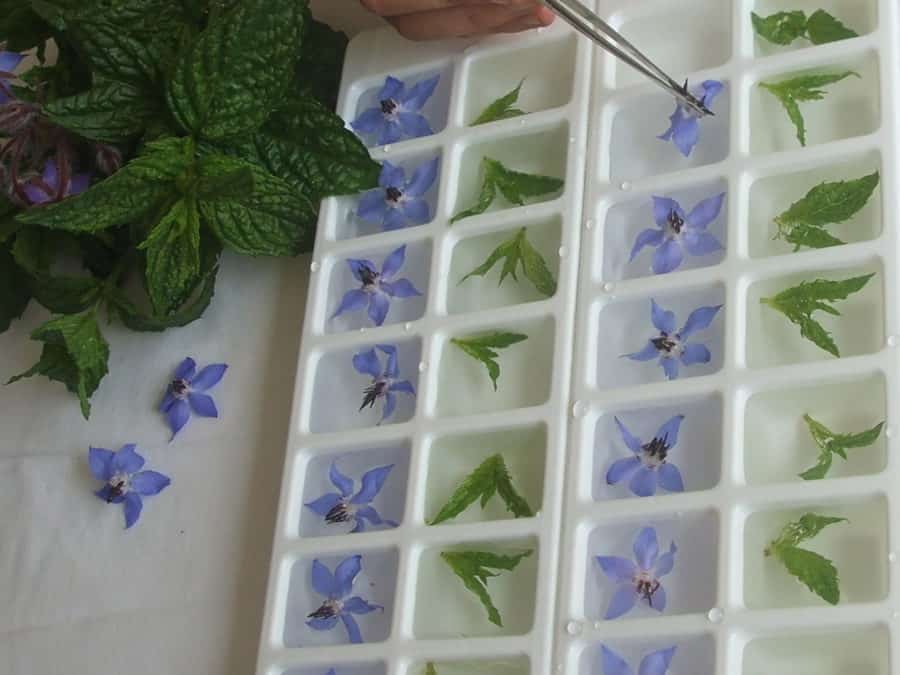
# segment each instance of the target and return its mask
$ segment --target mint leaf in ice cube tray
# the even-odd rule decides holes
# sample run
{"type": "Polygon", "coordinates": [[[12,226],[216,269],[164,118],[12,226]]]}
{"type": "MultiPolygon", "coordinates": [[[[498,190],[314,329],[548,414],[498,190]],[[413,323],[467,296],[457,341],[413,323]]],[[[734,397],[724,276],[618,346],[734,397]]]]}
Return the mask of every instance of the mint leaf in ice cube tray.
{"type": "Polygon", "coordinates": [[[487,582],[489,578],[496,577],[503,571],[513,571],[523,559],[531,555],[534,550],[529,550],[513,555],[506,555],[483,551],[444,551],[439,555],[463,583],[466,589],[476,595],[487,611],[489,621],[502,628],[502,616],[494,604],[487,588],[487,582]]]}
{"type": "Polygon", "coordinates": [[[847,449],[864,448],[870,446],[878,439],[885,424],[883,421],[868,430],[856,433],[839,434],[832,431],[806,413],[803,418],[809,429],[810,433],[820,452],[816,465],[798,475],[805,480],[816,480],[824,478],[831,467],[834,454],[847,461],[847,449]]]}
{"type": "Polygon", "coordinates": [[[528,339],[527,335],[508,332],[495,331],[488,334],[466,338],[452,338],[451,342],[473,358],[483,363],[487,369],[496,392],[498,388],[497,381],[500,375],[500,367],[496,360],[499,355],[495,350],[506,348],[528,339]]]}
{"type": "Polygon", "coordinates": [[[526,228],[522,227],[514,236],[497,246],[481,266],[477,267],[462,278],[458,283],[461,284],[473,276],[485,276],[502,258],[504,262],[498,285],[500,286],[508,275],[518,282],[517,271],[520,264],[525,276],[541,294],[551,297],[555,294],[557,286],[544,258],[529,242],[526,235],[526,228]]]}
{"type": "Polygon", "coordinates": [[[524,77],[515,88],[506,94],[489,104],[472,123],[470,126],[476,126],[495,121],[509,119],[527,114],[526,112],[518,108],[514,107],[518,100],[521,89],[524,84],[525,80],[524,77]]]}
{"type": "Polygon", "coordinates": [[[764,17],[752,12],[751,16],[754,29],[759,36],[774,44],[786,46],[800,38],[808,39],[812,44],[817,45],[857,37],[858,33],[844,25],[840,20],[824,10],[819,9],[808,17],[802,10],[784,11],[764,17]]]}

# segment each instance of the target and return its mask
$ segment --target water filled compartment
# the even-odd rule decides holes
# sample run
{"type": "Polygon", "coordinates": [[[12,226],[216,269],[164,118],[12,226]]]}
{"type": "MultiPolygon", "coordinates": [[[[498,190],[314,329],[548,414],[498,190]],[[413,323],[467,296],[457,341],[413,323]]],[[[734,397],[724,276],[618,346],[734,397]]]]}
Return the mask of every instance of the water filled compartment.
{"type": "Polygon", "coordinates": [[[747,299],[747,362],[750,367],[767,367],[786,364],[811,362],[836,358],[812,342],[802,337],[798,326],[788,320],[784,314],[762,303],[761,299],[772,297],[803,282],[819,279],[839,280],[876,273],[862,290],[833,304],[842,316],[833,316],[821,311],[814,313],[813,318],[832,334],[842,357],[846,357],[877,352],[884,346],[883,290],[884,278],[880,263],[872,263],[850,269],[807,272],[758,282],[750,286],[747,299]]]}
{"type": "MultiPolygon", "coordinates": [[[[330,646],[351,644],[342,617],[333,628],[326,630],[315,630],[306,624],[310,614],[320,608],[327,599],[314,589],[312,583],[313,562],[317,559],[333,574],[337,566],[360,552],[350,550],[345,555],[313,557],[296,561],[290,570],[290,582],[287,596],[283,640],[286,647],[330,646]]],[[[361,554],[361,569],[355,578],[351,591],[343,600],[359,596],[370,605],[379,605],[385,609],[365,613],[353,613],[352,617],[358,625],[364,643],[384,642],[390,634],[399,555],[395,549],[377,551],[368,551],[361,554]]],[[[337,607],[342,612],[346,611],[341,607],[337,607]]]]}
{"type": "MultiPolygon", "coordinates": [[[[777,12],[796,10],[803,10],[808,17],[821,8],[862,36],[877,30],[878,21],[877,0],[792,0],[788,2],[781,0],[755,0],[752,10],[763,18],[777,12]]],[[[813,46],[809,40],[801,38],[786,46],[777,45],[755,36],[755,52],[757,56],[767,56],[813,46]]],[[[749,31],[755,33],[752,26],[751,17],[748,12],[746,19],[749,31]]]]}
{"type": "Polygon", "coordinates": [[[364,283],[355,277],[349,261],[367,260],[379,277],[370,281],[377,285],[383,280],[381,276],[385,262],[401,246],[364,249],[341,258],[334,258],[327,263],[325,272],[329,280],[324,315],[325,319],[323,333],[336,333],[365,328],[372,329],[378,327],[370,314],[371,303],[375,295],[379,294],[387,298],[389,305],[382,325],[390,325],[415,320],[424,315],[427,303],[432,252],[431,240],[416,240],[405,244],[402,266],[394,273],[386,276],[385,280],[395,286],[399,280],[407,279],[420,295],[410,295],[398,287],[395,296],[385,295],[385,291],[380,288],[369,295],[369,301],[363,307],[347,309],[336,315],[349,292],[362,290],[364,283]]]}
{"type": "MultiPolygon", "coordinates": [[[[789,254],[794,251],[794,246],[775,236],[779,234],[779,229],[774,219],[804,197],[811,189],[824,182],[852,181],[882,170],[879,154],[874,152],[855,157],[842,162],[791,173],[770,175],[757,179],[751,187],[748,217],[749,247],[751,257],[763,257],[789,254]]],[[[826,225],[826,231],[846,243],[852,243],[870,240],[880,236],[883,227],[882,190],[880,183],[865,206],[850,219],[843,223],[826,225]]]]}
{"type": "MultiPolygon", "coordinates": [[[[601,305],[595,323],[597,353],[593,355],[597,364],[595,386],[605,389],[667,381],[666,375],[657,358],[645,361],[632,360],[625,356],[648,348],[649,341],[661,338],[661,332],[651,321],[652,306],[651,297],[618,301],[614,299],[601,305]]],[[[662,291],[652,297],[662,310],[673,312],[676,331],[681,331],[691,314],[699,308],[721,306],[725,300],[724,286],[715,285],[696,288],[674,294],[662,291]]],[[[724,359],[725,342],[724,337],[725,315],[729,308],[722,306],[707,328],[697,331],[688,338],[687,344],[704,344],[710,353],[710,362],[685,365],[679,357],[679,379],[712,374],[721,369],[724,359]]]]}
{"type": "MultiPolygon", "coordinates": [[[[428,442],[428,466],[425,491],[425,517],[428,522],[435,517],[464,479],[468,476],[487,458],[497,454],[502,456],[516,490],[525,499],[534,514],[541,510],[543,501],[544,474],[546,458],[547,431],[544,424],[530,426],[505,428],[486,432],[446,435],[431,438],[428,442]]],[[[499,495],[494,495],[482,509],[480,503],[473,504],[458,516],[445,523],[450,524],[480,522],[514,518],[513,514],[507,510],[499,495]]]]}
{"type": "Polygon", "coordinates": [[[527,113],[534,113],[563,106],[569,102],[572,96],[578,42],[575,35],[568,35],[562,39],[539,42],[523,48],[490,53],[475,57],[470,61],[466,70],[466,96],[464,104],[464,125],[470,125],[486,107],[512,90],[524,79],[516,107],[527,113]]]}
{"type": "Polygon", "coordinates": [[[632,673],[639,673],[640,663],[650,654],[675,647],[667,673],[671,675],[688,675],[711,674],[715,672],[716,661],[715,654],[715,638],[709,634],[700,634],[666,638],[653,635],[641,639],[604,641],[591,644],[581,654],[577,675],[607,675],[603,668],[603,651],[604,647],[625,661],[630,667],[632,673]]]}
{"type": "Polygon", "coordinates": [[[554,364],[555,321],[548,317],[513,323],[487,324],[478,328],[444,336],[441,340],[439,361],[438,388],[434,410],[436,416],[472,415],[535,406],[545,403],[550,395],[554,364]],[[453,338],[467,338],[478,337],[496,331],[510,332],[527,335],[528,339],[506,348],[497,350],[500,373],[495,391],[486,367],[450,341],[453,338]]]}
{"type": "Polygon", "coordinates": [[[723,161],[729,156],[730,142],[729,136],[731,84],[725,81],[725,88],[712,105],[714,116],[700,120],[700,138],[689,157],[683,156],[673,143],[657,138],[670,128],[669,118],[677,107],[674,98],[655,87],[647,93],[628,98],[618,105],[611,106],[613,117],[610,125],[608,174],[611,182],[630,181],[663,174],[677,172],[723,161]]]}
{"type": "MultiPolygon", "coordinates": [[[[611,556],[635,561],[635,541],[644,528],[655,529],[660,557],[670,551],[670,544],[674,542],[676,549],[672,571],[657,580],[664,590],[666,604],[663,614],[651,607],[645,599],[640,599],[631,610],[618,618],[607,620],[624,620],[684,614],[706,613],[717,605],[719,516],[714,510],[671,514],[642,520],[625,520],[619,523],[599,525],[588,535],[587,548],[588,559],[584,595],[584,615],[591,620],[604,620],[617,591],[634,586],[629,583],[616,583],[605,574],[597,560],[597,556],[611,556]]],[[[659,590],[650,596],[655,597],[659,606],[659,590]]]]}
{"type": "Polygon", "coordinates": [[[524,226],[526,240],[543,258],[554,279],[558,281],[560,262],[561,220],[559,216],[552,216],[535,222],[521,221],[516,227],[488,234],[462,239],[453,248],[449,277],[447,281],[447,311],[452,314],[469,312],[543,300],[548,297],[537,289],[524,275],[521,264],[517,265],[517,280],[509,276],[499,283],[505,260],[499,260],[490,271],[483,276],[473,276],[463,281],[464,277],[483,264],[497,247],[518,235],[524,226]]]}
{"type": "Polygon", "coordinates": [[[849,626],[840,630],[817,629],[813,632],[774,637],[761,637],[750,641],[744,648],[742,675],[774,675],[784,673],[795,675],[886,675],[890,672],[890,633],[887,626],[881,623],[867,626],[849,626]]]}
{"type": "Polygon", "coordinates": [[[283,675],[329,675],[329,672],[333,667],[334,675],[386,675],[386,667],[384,663],[355,664],[351,665],[336,663],[333,665],[301,667],[284,671],[283,675]]]}
{"type": "MultiPolygon", "coordinates": [[[[524,173],[542,175],[565,180],[569,143],[569,132],[567,123],[562,123],[538,130],[530,130],[527,126],[513,134],[468,146],[461,152],[456,198],[451,213],[455,215],[475,205],[481,191],[484,176],[481,166],[483,158],[487,157],[500,162],[508,169],[524,173]]],[[[506,200],[498,191],[493,203],[486,213],[518,207],[506,200]]],[[[540,197],[528,199],[526,203],[537,203],[553,200],[561,193],[551,193],[540,197]]],[[[466,222],[468,218],[458,222],[466,222]]]]}
{"type": "MultiPolygon", "coordinates": [[[[381,519],[398,523],[402,521],[406,499],[410,449],[408,441],[394,444],[373,446],[356,449],[315,454],[301,463],[305,473],[300,510],[299,533],[301,537],[348,535],[362,519],[364,531],[380,530],[392,527],[391,523],[373,524],[366,510],[361,518],[356,516],[360,508],[372,507],[381,519]],[[349,516],[344,520],[336,510],[329,523],[315,508],[307,507],[327,494],[343,494],[344,490],[334,484],[330,477],[332,463],[336,466],[341,475],[354,481],[350,492],[348,509],[343,509],[349,516]],[[369,471],[392,466],[374,499],[365,499],[367,492],[361,493],[364,486],[362,479],[369,471]],[[364,500],[353,504],[352,499],[358,495],[364,500]]],[[[381,472],[375,471],[368,480],[374,481],[380,477],[381,472]]]]}
{"type": "MultiPolygon", "coordinates": [[[[637,470],[631,470],[626,474],[610,476],[608,472],[616,461],[638,457],[644,467],[654,466],[656,494],[660,496],[670,494],[665,485],[672,485],[667,479],[659,480],[660,445],[664,447],[665,461],[678,469],[685,491],[709,490],[720,481],[722,457],[722,416],[723,404],[721,395],[715,394],[645,408],[603,412],[599,417],[595,429],[592,478],[592,498],[598,501],[635,497],[635,492],[630,486],[637,470]],[[645,450],[640,456],[635,455],[628,447],[616,423],[617,419],[645,450]],[[677,440],[673,445],[668,422],[682,418],[677,427],[677,440]],[[654,440],[665,442],[654,444],[654,440]],[[616,484],[609,484],[611,478],[616,484]]],[[[645,490],[636,486],[640,494],[645,490]]]]}
{"type": "MultiPolygon", "coordinates": [[[[825,382],[791,389],[759,392],[750,398],[745,408],[744,441],[744,475],[748,483],[774,483],[803,480],[797,475],[816,465],[819,451],[803,418],[806,413],[836,433],[857,433],[871,428],[886,418],[886,383],[881,372],[849,380],[825,382]]],[[[835,455],[826,479],[877,473],[883,470],[888,459],[884,431],[870,447],[847,450],[848,461],[835,455]]]]}
{"type": "Polygon", "coordinates": [[[778,99],[768,91],[759,86],[759,82],[776,83],[805,74],[840,73],[854,70],[860,77],[849,77],[835,84],[824,86],[825,96],[821,101],[801,102],[799,106],[805,120],[807,147],[872,133],[879,128],[881,114],[880,95],[880,76],[877,56],[871,51],[860,56],[838,62],[826,63],[814,68],[770,74],[762,77],[751,86],[750,99],[750,148],[752,153],[761,154],[801,149],[796,130],[778,99]]]}
{"type": "Polygon", "coordinates": [[[751,513],[744,524],[744,568],[743,601],[750,609],[816,606],[829,605],[786,571],[784,565],[773,556],[765,556],[764,551],[787,523],[797,520],[806,513],[846,518],[850,523],[838,523],[825,528],[816,537],[799,545],[831,560],[839,573],[840,605],[880,601],[887,595],[888,585],[887,502],[882,496],[851,502],[832,500],[789,509],[769,509],[751,513]]]}
{"type": "Polygon", "coordinates": [[[356,348],[326,352],[315,361],[313,388],[306,427],[313,433],[342,431],[375,426],[379,424],[392,424],[405,422],[411,419],[415,413],[418,390],[419,365],[421,358],[421,339],[406,339],[393,344],[397,347],[399,375],[397,381],[409,381],[416,390],[416,396],[400,391],[396,392],[396,409],[390,417],[381,422],[386,399],[380,397],[373,407],[360,408],[365,396],[365,390],[373,384],[372,377],[357,371],[353,364],[353,357],[374,348],[382,368],[387,365],[387,356],[376,347],[376,342],[362,343],[356,348]]]}
{"type": "MultiPolygon", "coordinates": [[[[491,659],[460,661],[441,661],[433,663],[438,675],[530,675],[530,664],[528,658],[524,656],[509,656],[498,659],[491,659]]],[[[427,662],[413,664],[405,671],[406,675],[426,675],[427,662]]]]}
{"type": "Polygon", "coordinates": [[[678,235],[672,236],[673,230],[669,227],[665,230],[667,238],[674,239],[680,244],[683,260],[673,272],[708,267],[720,263],[726,255],[728,203],[727,184],[724,179],[713,182],[670,191],[661,191],[657,194],[649,194],[613,204],[606,210],[603,227],[598,229],[596,236],[602,243],[595,262],[603,265],[594,277],[607,281],[617,281],[654,276],[654,258],[662,247],[646,245],[631,261],[631,254],[639,235],[646,230],[661,230],[655,219],[653,196],[674,199],[681,207],[687,216],[691,216],[695,206],[724,192],[725,197],[718,215],[709,223],[703,212],[698,212],[681,224],[675,223],[682,235],[690,231],[699,231],[700,227],[718,240],[721,248],[702,255],[692,255],[684,243],[683,237],[678,235]]]}
{"type": "MultiPolygon", "coordinates": [[[[439,163],[437,174],[431,186],[421,195],[410,200],[416,202],[423,201],[427,205],[428,217],[425,222],[405,217],[402,229],[419,227],[434,220],[438,211],[439,189],[443,167],[443,154],[439,148],[404,156],[390,156],[386,159],[394,166],[404,169],[404,187],[408,185],[417,169],[427,166],[437,158],[439,163]]],[[[378,219],[373,216],[367,219],[360,216],[359,212],[361,200],[366,193],[362,193],[358,195],[337,197],[335,201],[336,207],[333,228],[330,232],[330,238],[340,240],[353,238],[380,233],[386,230],[384,218],[378,219]]],[[[386,189],[381,187],[372,190],[387,198],[386,189]]]]}
{"type": "MultiPolygon", "coordinates": [[[[433,93],[419,112],[427,121],[435,134],[440,133],[447,126],[453,81],[453,69],[450,63],[416,71],[395,71],[367,80],[351,90],[351,99],[357,93],[356,105],[351,108],[350,115],[346,120],[348,124],[356,119],[365,111],[372,108],[382,109],[380,95],[385,85],[386,77],[391,76],[404,82],[407,91],[414,86],[435,76],[439,76],[439,81],[433,93]]],[[[377,139],[370,135],[360,136],[369,147],[378,147],[377,139]]],[[[400,142],[412,140],[404,137],[400,142]]]]}
{"type": "MultiPolygon", "coordinates": [[[[665,0],[633,10],[625,10],[614,15],[609,22],[627,39],[637,46],[653,61],[660,64],[677,79],[700,70],[705,70],[725,64],[731,58],[731,4],[720,0],[696,0],[688,4],[674,0],[665,0]]],[[[646,79],[622,61],[609,58],[607,62],[607,82],[614,88],[646,83],[646,79]]]]}
{"type": "Polygon", "coordinates": [[[534,623],[538,560],[540,553],[537,539],[530,538],[502,541],[481,541],[426,549],[418,556],[418,575],[415,580],[416,598],[413,630],[417,639],[453,639],[526,634],[530,631],[534,623]],[[529,557],[523,559],[513,571],[502,571],[498,576],[489,578],[487,588],[493,603],[501,615],[502,628],[490,622],[485,609],[476,596],[465,588],[462,582],[440,556],[441,551],[483,551],[506,555],[517,555],[527,550],[533,551],[529,557]]]}

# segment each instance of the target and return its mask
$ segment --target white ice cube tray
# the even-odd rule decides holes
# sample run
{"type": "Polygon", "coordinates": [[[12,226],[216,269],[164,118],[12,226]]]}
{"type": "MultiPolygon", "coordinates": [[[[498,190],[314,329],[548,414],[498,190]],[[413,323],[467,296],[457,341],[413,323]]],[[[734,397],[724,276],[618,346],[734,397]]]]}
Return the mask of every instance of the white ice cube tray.
{"type": "Polygon", "coordinates": [[[426,225],[381,234],[355,219],[356,197],[325,200],[317,235],[257,673],[274,675],[421,675],[428,660],[442,673],[602,675],[600,645],[614,649],[636,669],[643,654],[677,644],[669,675],[883,675],[900,673],[900,605],[896,592],[898,500],[897,420],[900,332],[897,267],[900,11],[897,0],[598,0],[595,9],[674,75],[727,83],[689,160],[658,139],[674,106],[672,99],[561,24],[525,35],[439,45],[405,43],[389,30],[366,32],[350,42],[338,111],[349,121],[372,103],[387,74],[413,83],[440,72],[440,84],[425,110],[436,135],[373,149],[373,157],[411,167],[439,155],[440,177],[428,197],[435,218],[426,225]],[[630,246],[639,231],[652,225],[651,195],[671,196],[686,206],[724,190],[727,205],[711,229],[726,246],[722,255],[696,258],[671,275],[652,276],[647,253],[628,265],[630,246]],[[883,180],[869,205],[837,233],[848,245],[796,253],[773,237],[772,218],[820,181],[855,178],[878,169],[883,180]],[[593,558],[601,554],[629,557],[636,533],[654,526],[662,547],[678,543],[675,568],[665,579],[669,605],[663,615],[643,606],[616,620],[602,620],[612,591],[593,558]],[[672,459],[685,475],[686,492],[638,498],[604,480],[609,463],[626,455],[613,416],[644,436],[675,414],[686,415],[672,459]],[[804,279],[871,273],[877,274],[864,291],[841,303],[842,320],[825,319],[844,355],[836,360],[800,338],[797,329],[758,301],[804,279]],[[810,544],[841,570],[841,603],[828,607],[762,554],[784,523],[808,511],[848,517],[851,524],[829,528],[810,544]],[[650,298],[684,318],[699,305],[725,305],[703,337],[714,359],[666,382],[658,365],[620,359],[650,336],[650,298]],[[375,465],[396,465],[375,505],[399,527],[353,534],[324,527],[303,504],[333,489],[326,474],[332,461],[354,479],[375,465]],[[376,329],[354,314],[329,319],[352,282],[346,258],[382,258],[406,243],[405,272],[424,296],[394,303],[385,325],[376,329]],[[321,600],[309,583],[314,558],[330,567],[352,554],[364,559],[354,590],[385,609],[358,618],[366,643],[348,646],[344,631],[312,632],[303,622],[321,600]],[[463,477],[494,452],[501,452],[537,517],[514,520],[500,505],[474,506],[449,524],[425,525],[463,477]],[[452,215],[474,202],[485,154],[520,170],[565,178],[562,196],[513,209],[501,202],[484,214],[449,225],[452,215]],[[457,280],[523,225],[559,280],[556,296],[545,300],[526,283],[497,285],[497,271],[458,287],[457,280]],[[820,7],[838,16],[862,36],[830,45],[774,48],[754,37],[749,14],[820,7]],[[367,380],[350,366],[352,354],[386,342],[398,346],[401,375],[416,384],[415,404],[406,396],[390,422],[376,426],[381,410],[356,412],[367,380]],[[439,558],[442,549],[535,550],[518,568],[488,583],[505,625],[498,629],[439,558]],[[863,76],[830,87],[826,100],[805,106],[809,146],[800,148],[785,114],[756,84],[798,71],[823,67],[853,69],[863,76]],[[806,411],[839,430],[857,430],[887,420],[883,438],[820,481],[803,482],[795,475],[815,461],[815,451],[800,420],[806,411]],[[531,339],[502,353],[500,391],[495,394],[482,368],[449,343],[450,338],[493,329],[519,330],[531,339]],[[529,115],[473,128],[467,126],[481,109],[527,76],[520,103],[529,115]]]}

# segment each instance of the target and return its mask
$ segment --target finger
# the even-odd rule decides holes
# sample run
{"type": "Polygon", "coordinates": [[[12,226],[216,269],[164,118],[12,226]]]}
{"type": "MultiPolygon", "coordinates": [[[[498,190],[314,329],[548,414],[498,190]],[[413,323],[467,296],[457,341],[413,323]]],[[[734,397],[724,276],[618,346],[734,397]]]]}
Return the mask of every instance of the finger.
{"type": "Polygon", "coordinates": [[[461,6],[482,6],[491,5],[509,8],[533,6],[537,4],[537,0],[361,0],[361,4],[370,11],[384,17],[388,17],[454,8],[461,6]]]}
{"type": "Polygon", "coordinates": [[[494,29],[492,33],[516,33],[551,25],[555,19],[555,15],[551,11],[542,9],[533,14],[522,18],[514,20],[509,23],[494,29]]]}
{"type": "Polygon", "coordinates": [[[513,8],[494,5],[462,6],[447,9],[413,13],[388,18],[401,35],[411,40],[430,40],[474,35],[489,32],[515,20],[526,17],[534,12],[534,8],[530,6],[513,8]]]}

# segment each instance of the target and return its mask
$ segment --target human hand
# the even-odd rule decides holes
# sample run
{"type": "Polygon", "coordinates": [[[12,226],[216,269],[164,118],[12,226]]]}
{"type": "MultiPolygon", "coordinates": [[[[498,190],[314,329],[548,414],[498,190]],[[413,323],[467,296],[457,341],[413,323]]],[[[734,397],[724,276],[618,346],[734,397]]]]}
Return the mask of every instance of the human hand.
{"type": "Polygon", "coordinates": [[[361,0],[362,5],[374,13],[383,17],[394,26],[401,35],[412,40],[428,40],[498,33],[511,33],[549,25],[554,19],[553,13],[535,0],[361,0]]]}

